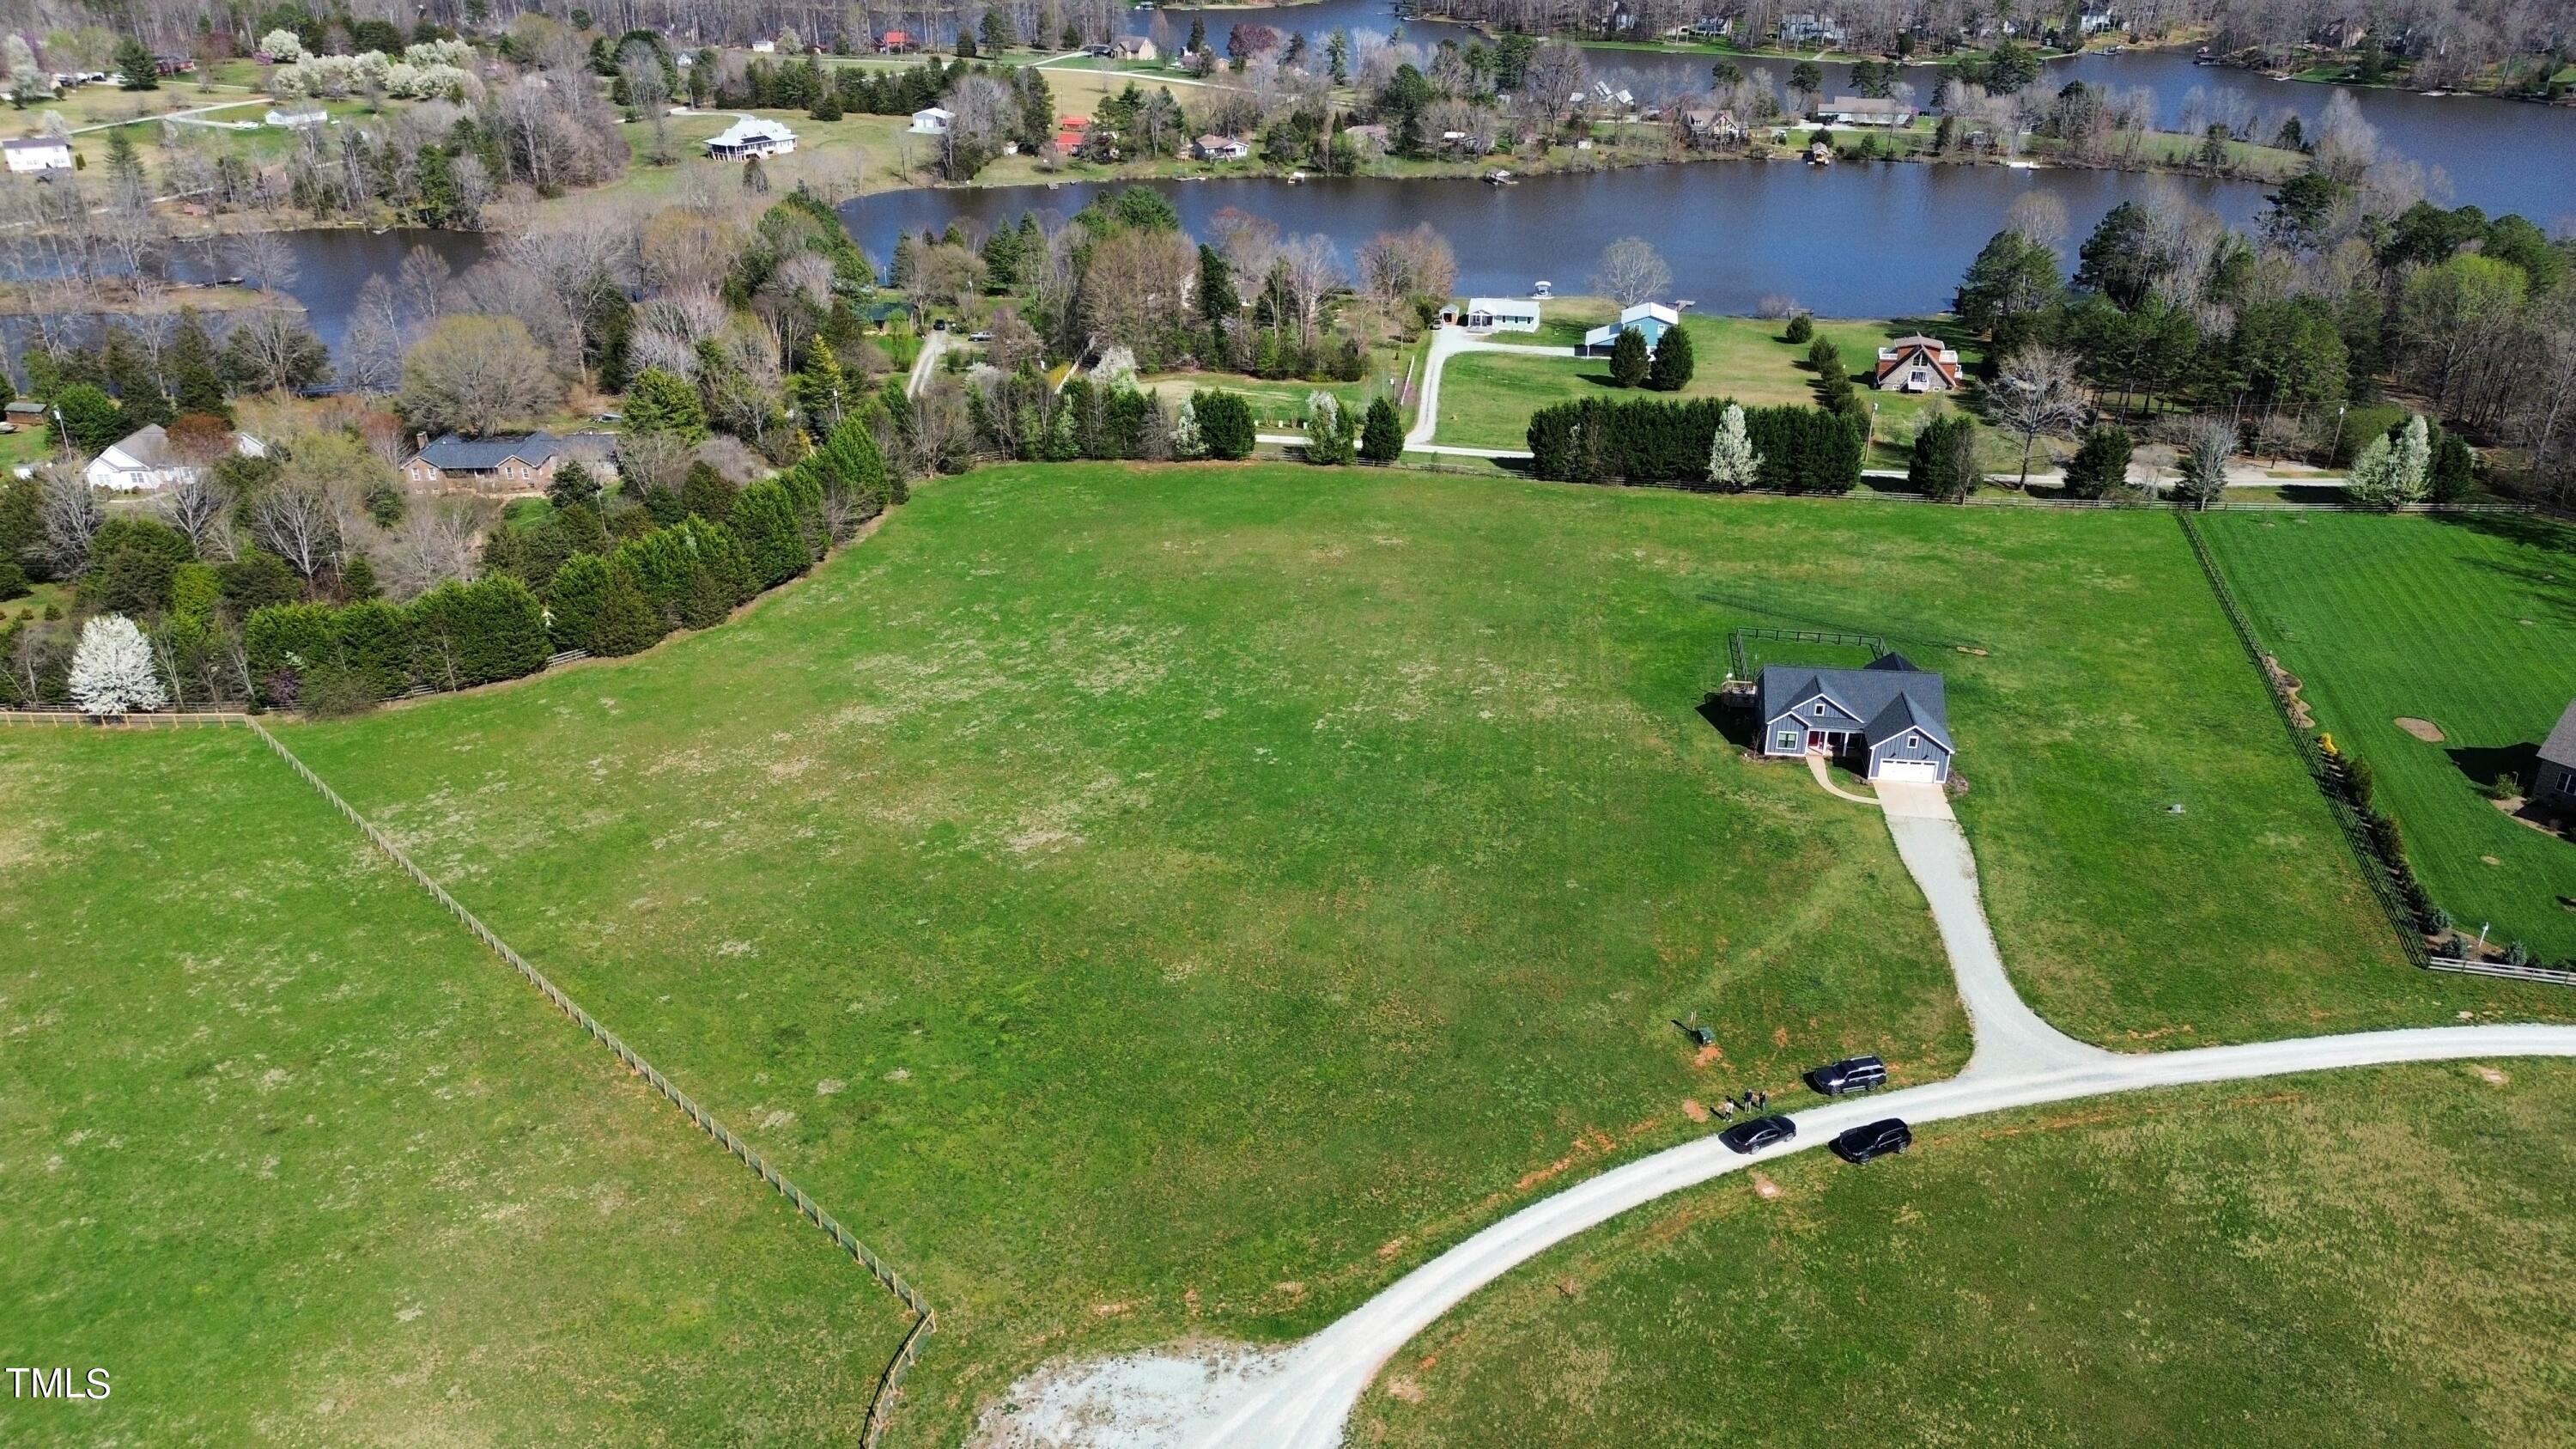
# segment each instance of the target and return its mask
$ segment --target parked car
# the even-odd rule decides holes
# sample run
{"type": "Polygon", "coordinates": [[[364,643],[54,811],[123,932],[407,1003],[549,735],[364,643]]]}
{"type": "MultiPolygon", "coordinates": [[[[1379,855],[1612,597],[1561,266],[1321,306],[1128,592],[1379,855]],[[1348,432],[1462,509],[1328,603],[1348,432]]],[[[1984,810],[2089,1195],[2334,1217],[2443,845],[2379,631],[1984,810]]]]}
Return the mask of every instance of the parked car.
{"type": "Polygon", "coordinates": [[[1888,1074],[1883,1062],[1878,1056],[1866,1055],[1846,1059],[1813,1069],[1804,1075],[1811,1088],[1824,1095],[1835,1096],[1874,1089],[1885,1084],[1888,1074]]]}
{"type": "Polygon", "coordinates": [[[1859,1165],[1879,1156],[1905,1152],[1913,1142],[1910,1128],[1903,1120],[1890,1118],[1849,1129],[1833,1139],[1832,1150],[1847,1162],[1859,1165]]]}
{"type": "Polygon", "coordinates": [[[1771,1115],[1733,1125],[1719,1134],[1721,1142],[1736,1153],[1749,1154],[1794,1138],[1797,1130],[1794,1122],[1786,1116],[1771,1115]]]}
{"type": "Polygon", "coordinates": [[[933,320],[932,327],[934,331],[944,332],[949,330],[949,321],[943,317],[933,320]]]}
{"type": "Polygon", "coordinates": [[[622,413],[612,410],[600,412],[596,416],[596,421],[603,423],[614,423],[622,421],[622,413]]]}
{"type": "Polygon", "coordinates": [[[989,331],[978,331],[969,335],[967,340],[972,343],[989,343],[994,335],[989,331]]]}

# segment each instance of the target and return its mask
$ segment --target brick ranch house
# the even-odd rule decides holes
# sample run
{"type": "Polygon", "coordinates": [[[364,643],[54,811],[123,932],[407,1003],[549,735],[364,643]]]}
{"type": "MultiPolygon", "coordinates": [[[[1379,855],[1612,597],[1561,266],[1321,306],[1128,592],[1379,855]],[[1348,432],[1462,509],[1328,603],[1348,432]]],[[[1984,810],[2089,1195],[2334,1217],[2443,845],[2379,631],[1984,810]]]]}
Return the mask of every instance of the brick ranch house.
{"type": "Polygon", "coordinates": [[[1943,676],[1919,669],[1901,655],[1889,653],[1856,670],[1768,664],[1759,673],[1756,701],[1763,755],[1793,757],[1813,753],[1849,760],[1870,780],[1947,783],[1954,749],[1947,731],[1943,676]]]}
{"type": "Polygon", "coordinates": [[[403,476],[413,487],[465,489],[495,493],[532,493],[542,491],[555,475],[565,452],[562,441],[543,431],[526,434],[470,439],[451,433],[421,444],[415,454],[402,465],[403,476]]]}

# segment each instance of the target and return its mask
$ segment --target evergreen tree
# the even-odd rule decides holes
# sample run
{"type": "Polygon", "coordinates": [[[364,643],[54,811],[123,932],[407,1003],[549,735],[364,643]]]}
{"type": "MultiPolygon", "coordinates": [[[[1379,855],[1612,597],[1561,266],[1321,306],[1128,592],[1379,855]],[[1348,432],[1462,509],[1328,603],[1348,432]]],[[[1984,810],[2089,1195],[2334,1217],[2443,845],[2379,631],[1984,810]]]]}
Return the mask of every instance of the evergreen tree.
{"type": "Polygon", "coordinates": [[[1382,395],[1372,400],[1368,408],[1358,447],[1358,454],[1365,461],[1382,464],[1396,462],[1403,452],[1403,438],[1396,410],[1387,397],[1382,395]]]}
{"type": "Polygon", "coordinates": [[[97,386],[84,382],[70,384],[59,389],[53,400],[58,419],[56,427],[59,442],[94,456],[122,438],[127,430],[116,404],[97,386]]]}
{"type": "Polygon", "coordinates": [[[819,335],[808,342],[804,363],[790,381],[791,398],[809,433],[820,438],[838,423],[844,408],[846,379],[829,342],[819,335]]]}
{"type": "Polygon", "coordinates": [[[1789,319],[1784,334],[1785,340],[1792,344],[1804,344],[1810,342],[1814,336],[1813,320],[1810,314],[1799,311],[1789,319]]]}
{"type": "Polygon", "coordinates": [[[2442,431],[2433,451],[2428,496],[2433,503],[2455,503],[2467,498],[2475,486],[2475,458],[2467,444],[2457,434],[2446,429],[2442,431]]]}
{"type": "Polygon", "coordinates": [[[114,64],[123,89],[131,91],[147,91],[160,89],[159,72],[152,53],[139,39],[128,37],[118,44],[114,53],[114,64]]]}
{"type": "Polygon", "coordinates": [[[177,326],[164,353],[164,368],[170,382],[174,409],[180,415],[204,414],[222,418],[228,425],[233,421],[215,350],[194,309],[183,309],[177,326]]]}
{"type": "Polygon", "coordinates": [[[1649,385],[1657,391],[1679,392],[1691,381],[1695,368],[1693,347],[1687,332],[1677,325],[1667,329],[1654,350],[1649,375],[1649,385]]]}
{"type": "Polygon", "coordinates": [[[775,478],[752,484],[733,499],[730,523],[748,555],[755,578],[763,589],[774,587],[801,574],[813,559],[793,502],[785,486],[775,478]]]}
{"type": "Polygon", "coordinates": [[[707,437],[707,427],[696,386],[684,377],[659,367],[647,367],[636,375],[625,394],[625,422],[628,431],[642,433],[673,433],[693,441],[707,437]]]}
{"type": "MultiPolygon", "coordinates": [[[[641,652],[660,640],[667,631],[663,618],[643,593],[632,568],[620,563],[602,565],[606,576],[600,590],[591,624],[589,649],[593,654],[615,657],[641,652]]],[[[567,561],[564,572],[570,573],[580,561],[567,561]]]]}
{"type": "Polygon", "coordinates": [[[2114,425],[2089,430],[2065,469],[2063,491],[2067,497],[2099,500],[2127,483],[2127,468],[2133,454],[2133,441],[2126,429],[2114,425]]]}
{"type": "Polygon", "coordinates": [[[1212,325],[1233,319],[1240,311],[1240,299],[1232,280],[1230,265],[1214,247],[1202,243],[1198,250],[1198,309],[1201,320],[1212,325]]]}
{"type": "Polygon", "coordinates": [[[365,553],[353,553],[346,561],[340,573],[340,589],[344,597],[355,603],[377,599],[381,592],[372,564],[365,553]]]}
{"type": "Polygon", "coordinates": [[[1186,48],[1187,52],[1194,54],[1205,51],[1207,47],[1206,27],[1203,13],[1194,11],[1186,48]]]}
{"type": "Polygon", "coordinates": [[[1209,456],[1220,460],[1237,460],[1250,456],[1255,440],[1255,428],[1250,406],[1242,396],[1223,390],[1195,392],[1192,401],[1196,428],[1209,456]]]}
{"type": "Polygon", "coordinates": [[[1649,353],[1642,333],[1634,327],[1622,329],[1614,343],[1609,362],[1610,377],[1614,386],[1625,388],[1636,387],[1645,382],[1650,370],[1649,353]]]}
{"type": "Polygon", "coordinates": [[[1973,485],[1974,422],[1964,415],[1942,414],[1926,418],[1916,434],[1908,463],[1908,485],[1923,496],[1948,501],[1964,500],[1973,485]]]}
{"type": "Polygon", "coordinates": [[[603,488],[594,476],[579,459],[564,459],[547,486],[545,494],[558,511],[578,505],[595,506],[603,488]]]}
{"type": "Polygon", "coordinates": [[[681,502],[687,514],[712,523],[724,523],[737,496],[735,486],[709,463],[700,460],[692,462],[687,471],[680,494],[681,502]]]}
{"type": "Polygon", "coordinates": [[[145,357],[122,327],[110,328],[106,353],[106,378],[118,397],[122,426],[129,431],[156,424],[165,425],[176,418],[145,357]]]}

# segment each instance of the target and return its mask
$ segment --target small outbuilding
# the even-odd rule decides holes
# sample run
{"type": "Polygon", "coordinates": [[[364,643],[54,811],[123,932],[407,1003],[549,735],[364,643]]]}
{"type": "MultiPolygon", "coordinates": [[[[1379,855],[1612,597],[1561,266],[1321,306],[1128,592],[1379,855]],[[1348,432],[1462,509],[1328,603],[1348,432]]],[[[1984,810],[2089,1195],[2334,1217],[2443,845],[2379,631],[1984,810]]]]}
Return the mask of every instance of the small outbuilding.
{"type": "Polygon", "coordinates": [[[946,135],[951,131],[954,121],[954,113],[946,108],[938,106],[930,106],[912,113],[910,130],[913,134],[930,135],[946,135]]]}
{"type": "Polygon", "coordinates": [[[1792,665],[1766,665],[1759,673],[1756,702],[1762,725],[1761,753],[1768,756],[1793,757],[1816,754],[1849,762],[1871,781],[1947,782],[1954,750],[1947,728],[1943,676],[1919,669],[1901,655],[1888,653],[1859,669],[1814,668],[1792,665]]]}

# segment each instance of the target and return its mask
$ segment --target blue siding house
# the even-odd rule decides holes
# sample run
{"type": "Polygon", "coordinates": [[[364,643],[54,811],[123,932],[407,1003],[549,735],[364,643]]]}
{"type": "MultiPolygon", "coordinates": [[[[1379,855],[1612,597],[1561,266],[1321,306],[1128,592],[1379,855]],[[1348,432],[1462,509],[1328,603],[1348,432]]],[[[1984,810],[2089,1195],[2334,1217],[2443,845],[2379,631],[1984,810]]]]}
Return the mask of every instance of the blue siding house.
{"type": "Polygon", "coordinates": [[[1850,761],[1868,780],[1947,782],[1954,749],[1947,731],[1943,679],[1939,674],[1923,671],[1893,652],[1860,669],[1821,669],[1790,665],[1765,665],[1757,682],[1757,712],[1762,724],[1761,753],[1770,756],[1802,756],[1812,752],[1850,761]]]}
{"type": "Polygon", "coordinates": [[[1650,353],[1666,330],[1679,324],[1679,314],[1674,308],[1646,301],[1623,309],[1616,322],[1591,329],[1585,335],[1582,351],[1587,356],[1608,356],[1622,331],[1634,329],[1640,333],[1650,353]]]}

